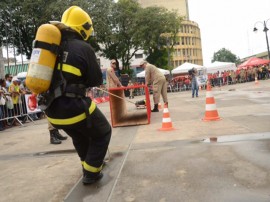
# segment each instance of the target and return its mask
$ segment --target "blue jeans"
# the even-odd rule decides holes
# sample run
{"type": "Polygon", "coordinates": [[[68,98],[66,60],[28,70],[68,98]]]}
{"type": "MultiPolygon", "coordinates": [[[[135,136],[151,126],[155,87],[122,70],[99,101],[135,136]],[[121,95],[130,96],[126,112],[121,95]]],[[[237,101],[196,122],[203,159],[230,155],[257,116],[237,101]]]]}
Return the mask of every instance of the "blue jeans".
{"type": "Polygon", "coordinates": [[[197,84],[196,83],[192,83],[192,87],[191,85],[192,89],[192,97],[194,97],[195,93],[197,98],[198,96],[198,90],[199,88],[197,84]]]}

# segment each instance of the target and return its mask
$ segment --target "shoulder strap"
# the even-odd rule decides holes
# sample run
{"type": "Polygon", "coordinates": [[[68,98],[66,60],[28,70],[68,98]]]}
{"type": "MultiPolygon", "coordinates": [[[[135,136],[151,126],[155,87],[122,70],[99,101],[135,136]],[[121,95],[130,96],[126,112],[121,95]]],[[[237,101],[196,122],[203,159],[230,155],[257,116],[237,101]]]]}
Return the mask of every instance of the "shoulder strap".
{"type": "Polygon", "coordinates": [[[33,42],[33,48],[41,48],[49,51],[55,54],[56,55],[58,55],[60,47],[59,45],[53,43],[51,44],[46,42],[35,40],[33,42]]]}

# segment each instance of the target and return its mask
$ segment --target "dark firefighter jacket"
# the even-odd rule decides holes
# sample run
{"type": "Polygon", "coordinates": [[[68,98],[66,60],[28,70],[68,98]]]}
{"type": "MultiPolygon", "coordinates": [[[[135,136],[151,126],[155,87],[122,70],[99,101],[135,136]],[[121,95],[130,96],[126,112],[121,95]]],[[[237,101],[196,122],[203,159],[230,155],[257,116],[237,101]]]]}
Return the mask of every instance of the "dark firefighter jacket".
{"type": "MultiPolygon", "coordinates": [[[[62,57],[63,63],[61,68],[60,62],[55,68],[50,88],[51,93],[56,88],[57,84],[63,82],[63,76],[66,83],[65,86],[74,85],[82,85],[86,87],[76,90],[78,92],[82,90],[85,96],[85,91],[87,87],[91,87],[98,86],[102,84],[102,73],[97,61],[94,51],[91,46],[74,33],[70,32],[63,32],[62,35],[62,39],[61,46],[63,49],[63,55],[62,57]],[[62,72],[62,76],[61,75],[60,71],[62,72]]],[[[50,121],[55,128],[63,129],[68,128],[80,127],[82,124],[86,124],[86,119],[92,119],[87,114],[88,111],[90,115],[94,111],[96,107],[95,103],[91,101],[90,97],[65,96],[65,94],[61,96],[56,98],[45,111],[49,121],[50,121]]]]}

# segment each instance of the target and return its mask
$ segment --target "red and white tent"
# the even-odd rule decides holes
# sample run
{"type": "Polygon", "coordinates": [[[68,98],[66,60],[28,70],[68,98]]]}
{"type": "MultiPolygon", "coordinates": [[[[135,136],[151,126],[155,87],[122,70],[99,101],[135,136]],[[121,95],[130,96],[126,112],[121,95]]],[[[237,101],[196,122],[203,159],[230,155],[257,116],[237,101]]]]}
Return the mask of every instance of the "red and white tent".
{"type": "Polygon", "coordinates": [[[249,59],[238,66],[238,69],[247,69],[248,67],[252,67],[256,66],[265,65],[270,63],[270,60],[264,59],[253,57],[251,58],[249,58],[249,59]]]}

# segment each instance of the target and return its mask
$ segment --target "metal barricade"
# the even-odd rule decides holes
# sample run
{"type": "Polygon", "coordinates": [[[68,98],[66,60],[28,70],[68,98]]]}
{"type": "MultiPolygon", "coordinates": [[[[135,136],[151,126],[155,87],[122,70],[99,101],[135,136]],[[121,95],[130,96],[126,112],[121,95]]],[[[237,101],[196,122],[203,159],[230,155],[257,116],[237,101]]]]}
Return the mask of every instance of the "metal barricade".
{"type": "Polygon", "coordinates": [[[20,94],[18,98],[18,102],[17,103],[13,103],[13,106],[7,103],[7,98],[10,99],[7,95],[6,97],[6,104],[4,105],[0,105],[0,121],[5,121],[8,126],[10,126],[17,122],[19,124],[22,126],[23,126],[23,122],[24,123],[28,120],[32,122],[33,122],[33,120],[31,116],[32,114],[42,112],[39,108],[38,110],[37,102],[33,104],[36,104],[35,108],[30,110],[29,100],[30,94],[20,94]]]}

